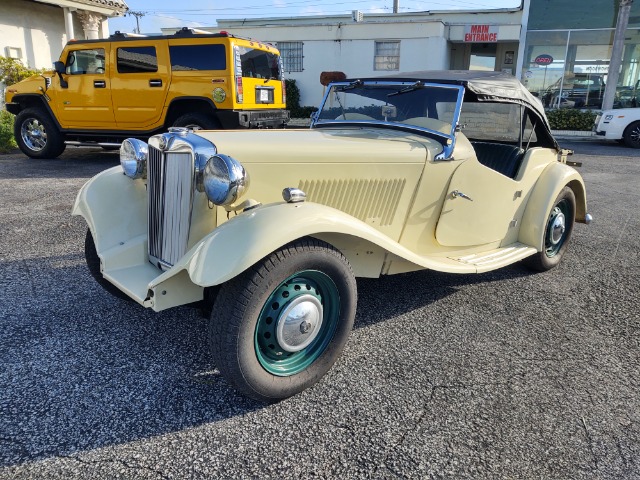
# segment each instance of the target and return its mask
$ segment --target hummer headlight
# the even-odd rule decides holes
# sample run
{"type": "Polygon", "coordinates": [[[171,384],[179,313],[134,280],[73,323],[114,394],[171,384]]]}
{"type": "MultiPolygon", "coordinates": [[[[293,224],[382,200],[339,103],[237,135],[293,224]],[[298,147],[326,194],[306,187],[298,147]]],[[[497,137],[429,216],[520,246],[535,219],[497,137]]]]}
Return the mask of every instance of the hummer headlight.
{"type": "Polygon", "coordinates": [[[148,144],[142,141],[134,138],[129,138],[124,140],[120,148],[120,162],[123,170],[126,175],[133,179],[141,178],[146,176],[146,169],[148,153],[148,144]]]}
{"type": "Polygon", "coordinates": [[[202,187],[208,198],[214,204],[223,206],[232,204],[249,188],[249,178],[248,174],[240,162],[229,156],[220,154],[212,155],[207,161],[202,177],[202,187]]]}

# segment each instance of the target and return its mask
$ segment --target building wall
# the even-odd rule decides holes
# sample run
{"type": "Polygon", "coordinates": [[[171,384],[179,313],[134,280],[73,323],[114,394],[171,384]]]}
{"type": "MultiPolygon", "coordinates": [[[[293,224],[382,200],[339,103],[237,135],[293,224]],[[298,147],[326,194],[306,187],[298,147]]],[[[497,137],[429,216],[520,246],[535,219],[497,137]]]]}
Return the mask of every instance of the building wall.
{"type": "Polygon", "coordinates": [[[213,31],[224,30],[236,35],[255,38],[272,43],[298,41],[303,42],[303,72],[285,72],[285,76],[296,81],[301,93],[301,105],[318,105],[324,90],[319,80],[321,71],[342,71],[349,77],[381,76],[388,73],[449,69],[460,63],[459,68],[464,68],[464,54],[459,46],[465,44],[449,43],[463,41],[465,24],[485,24],[498,25],[500,40],[514,42],[519,40],[522,11],[518,9],[503,9],[499,10],[470,12],[460,11],[433,12],[402,14],[381,14],[365,15],[360,23],[347,16],[329,16],[218,21],[218,28],[207,29],[213,31]],[[400,40],[400,70],[387,72],[374,69],[374,57],[375,41],[400,40]]]}
{"type": "MultiPolygon", "coordinates": [[[[0,18],[0,55],[8,56],[7,47],[20,49],[21,53],[20,58],[25,66],[38,69],[43,68],[50,68],[53,59],[57,59],[67,40],[65,33],[65,28],[63,12],[61,8],[34,2],[26,2],[22,0],[3,0],[0,18]]],[[[76,28],[81,32],[81,27],[78,22],[76,28]]]]}

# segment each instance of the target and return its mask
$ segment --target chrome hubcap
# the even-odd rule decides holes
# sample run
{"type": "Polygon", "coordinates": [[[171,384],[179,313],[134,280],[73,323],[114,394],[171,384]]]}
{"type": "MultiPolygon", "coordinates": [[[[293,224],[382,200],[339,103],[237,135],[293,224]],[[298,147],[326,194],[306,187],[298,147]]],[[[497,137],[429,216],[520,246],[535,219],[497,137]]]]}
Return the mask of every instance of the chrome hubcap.
{"type": "Polygon", "coordinates": [[[28,148],[34,151],[40,151],[46,146],[47,140],[47,134],[45,128],[38,119],[31,118],[23,122],[21,128],[21,136],[23,141],[28,148]]]}
{"type": "Polygon", "coordinates": [[[312,295],[301,295],[293,300],[282,313],[277,321],[277,331],[276,329],[277,340],[283,350],[290,352],[297,352],[305,348],[315,339],[319,332],[322,324],[323,314],[323,309],[319,299],[312,295]]]}
{"type": "Polygon", "coordinates": [[[556,207],[558,211],[557,211],[552,223],[550,230],[550,240],[553,245],[557,245],[561,241],[563,236],[566,229],[566,225],[565,216],[560,210],[560,209],[556,207]]]}

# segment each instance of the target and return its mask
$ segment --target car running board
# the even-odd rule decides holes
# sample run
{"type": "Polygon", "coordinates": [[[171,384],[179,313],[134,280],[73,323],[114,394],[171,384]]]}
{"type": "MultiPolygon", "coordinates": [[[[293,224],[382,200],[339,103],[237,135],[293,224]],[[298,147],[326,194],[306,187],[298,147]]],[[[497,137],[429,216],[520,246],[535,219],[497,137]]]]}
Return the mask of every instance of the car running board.
{"type": "Polygon", "coordinates": [[[478,274],[512,264],[536,253],[536,249],[530,246],[517,242],[516,243],[500,248],[474,254],[457,257],[448,257],[451,259],[466,265],[474,266],[478,274]]]}

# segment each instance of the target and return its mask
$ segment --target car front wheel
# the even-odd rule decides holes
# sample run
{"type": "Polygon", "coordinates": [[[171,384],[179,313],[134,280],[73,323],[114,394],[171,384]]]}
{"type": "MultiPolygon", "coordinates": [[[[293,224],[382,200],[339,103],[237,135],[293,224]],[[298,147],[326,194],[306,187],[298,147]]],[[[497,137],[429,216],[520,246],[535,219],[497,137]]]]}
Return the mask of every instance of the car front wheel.
{"type": "Polygon", "coordinates": [[[209,331],[211,348],[215,364],[231,386],[248,396],[261,401],[272,402],[291,396],[316,383],[333,365],[342,351],[353,325],[357,300],[357,287],[350,264],[340,252],[328,244],[314,239],[302,239],[283,247],[222,286],[212,311],[209,331]]]}
{"type": "Polygon", "coordinates": [[[14,127],[14,135],[17,143],[21,151],[28,156],[32,158],[48,158],[53,159],[60,155],[65,149],[63,137],[49,116],[38,108],[27,108],[19,113],[16,117],[14,127]]]}
{"type": "Polygon", "coordinates": [[[543,250],[525,259],[524,262],[528,267],[538,271],[546,271],[558,265],[567,248],[574,224],[576,207],[575,195],[570,187],[564,187],[558,196],[547,218],[544,234],[544,243],[543,250]]]}
{"type": "Polygon", "coordinates": [[[640,121],[637,121],[630,124],[625,130],[623,134],[623,139],[626,146],[633,148],[640,148],[640,121]]]}

